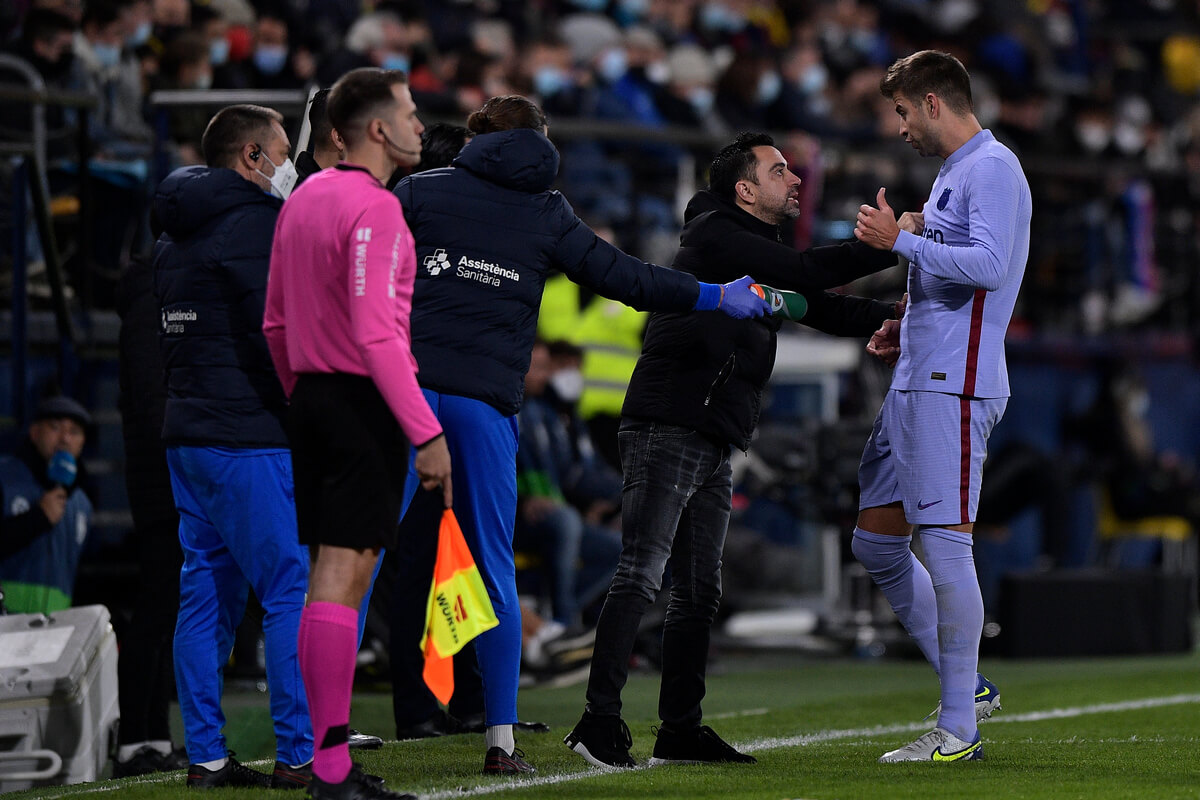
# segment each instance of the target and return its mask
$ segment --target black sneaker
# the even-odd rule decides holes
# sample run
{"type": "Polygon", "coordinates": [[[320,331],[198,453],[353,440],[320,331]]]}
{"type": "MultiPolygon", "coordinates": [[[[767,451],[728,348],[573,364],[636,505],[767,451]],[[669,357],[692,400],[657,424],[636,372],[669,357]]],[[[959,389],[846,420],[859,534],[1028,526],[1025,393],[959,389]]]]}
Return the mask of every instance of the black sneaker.
{"type": "Polygon", "coordinates": [[[348,747],[352,749],[360,749],[373,750],[381,748],[383,744],[382,738],[377,736],[362,733],[355,729],[349,729],[348,734],[348,747]]]}
{"type": "Polygon", "coordinates": [[[297,767],[289,766],[283,762],[276,760],[273,772],[270,778],[270,789],[306,789],[312,781],[312,761],[297,767]]]}
{"type": "Polygon", "coordinates": [[[190,764],[187,769],[186,787],[191,788],[246,787],[268,787],[272,781],[270,776],[249,768],[237,761],[231,753],[225,766],[217,770],[210,770],[198,764],[190,764]]]}
{"type": "Polygon", "coordinates": [[[665,727],[655,729],[656,741],[650,761],[650,765],[677,763],[757,763],[757,759],[750,755],[742,754],[722,739],[709,726],[698,726],[685,732],[677,732],[665,727]]]}
{"type": "Polygon", "coordinates": [[[148,774],[166,770],[165,761],[167,757],[154,748],[148,745],[140,748],[128,759],[124,761],[114,760],[113,769],[113,778],[121,778],[148,774]]]}
{"type": "MultiPolygon", "coordinates": [[[[403,741],[444,736],[467,732],[457,719],[442,709],[438,709],[432,716],[421,722],[403,726],[397,726],[396,735],[398,741],[403,741]]],[[[482,714],[479,715],[480,725],[479,731],[482,732],[482,714]]]]}
{"type": "Polygon", "coordinates": [[[190,766],[185,747],[177,747],[172,750],[170,754],[163,756],[163,764],[162,771],[170,771],[183,770],[190,766]]]}
{"type": "Polygon", "coordinates": [[[483,775],[514,775],[532,773],[536,772],[535,768],[524,760],[524,753],[518,748],[514,748],[512,754],[507,754],[501,747],[497,746],[489,749],[486,754],[483,775]]]}
{"type": "Polygon", "coordinates": [[[309,795],[313,800],[417,800],[417,796],[393,791],[385,788],[382,779],[364,772],[359,764],[354,764],[345,780],[339,783],[327,783],[314,774],[308,787],[309,795]]]}
{"type": "Polygon", "coordinates": [[[589,763],[600,767],[633,768],[636,764],[629,751],[632,745],[632,738],[627,725],[620,716],[601,716],[585,712],[580,721],[563,740],[568,747],[586,759],[589,763]]]}

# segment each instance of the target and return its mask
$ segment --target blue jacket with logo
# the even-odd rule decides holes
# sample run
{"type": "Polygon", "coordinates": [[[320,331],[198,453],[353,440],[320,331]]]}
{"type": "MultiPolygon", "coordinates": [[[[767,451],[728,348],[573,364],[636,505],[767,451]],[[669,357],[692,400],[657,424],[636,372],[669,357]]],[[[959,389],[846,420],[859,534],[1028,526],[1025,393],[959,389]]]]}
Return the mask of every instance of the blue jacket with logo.
{"type": "Polygon", "coordinates": [[[168,390],[162,439],[168,445],[218,446],[244,448],[287,447],[287,440],[282,419],[286,401],[261,330],[269,263],[275,222],[283,202],[230,169],[195,166],[175,170],[157,187],[152,210],[163,231],[153,252],[155,290],[161,309],[161,340],[168,390]]]}
{"type": "Polygon", "coordinates": [[[519,129],[479,135],[466,145],[450,167],[407,176],[395,188],[416,243],[418,265],[411,320],[414,353],[419,365],[418,379],[422,387],[485,401],[505,415],[515,415],[521,404],[544,282],[551,270],[558,269],[574,281],[640,310],[689,311],[698,300],[699,286],[694,276],[639,261],[600,239],[574,213],[566,198],[550,188],[558,172],[559,153],[541,131],[519,129]]]}
{"type": "Polygon", "coordinates": [[[54,485],[46,475],[46,464],[27,439],[15,455],[0,458],[0,540],[0,580],[5,596],[5,604],[10,613],[50,613],[70,606],[78,564],[93,512],[92,504],[78,482],[69,491],[65,512],[58,523],[52,525],[38,507],[42,495],[54,485]]]}

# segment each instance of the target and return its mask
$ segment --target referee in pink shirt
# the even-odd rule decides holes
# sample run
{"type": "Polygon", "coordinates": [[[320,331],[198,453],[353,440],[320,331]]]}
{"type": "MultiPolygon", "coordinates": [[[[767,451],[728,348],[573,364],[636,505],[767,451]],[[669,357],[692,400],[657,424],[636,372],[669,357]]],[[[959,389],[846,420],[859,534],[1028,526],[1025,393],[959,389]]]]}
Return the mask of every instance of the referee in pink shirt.
{"type": "Polygon", "coordinates": [[[451,461],[440,424],[425,401],[416,379],[417,364],[411,353],[409,321],[416,263],[413,240],[396,197],[383,184],[396,167],[419,162],[422,129],[404,72],[365,68],[349,72],[334,85],[328,100],[329,118],[346,143],[346,160],[309,178],[291,197],[279,214],[271,258],[263,332],[290,404],[290,427],[299,538],[313,552],[309,591],[301,621],[298,654],[312,719],[315,749],[310,793],[313,798],[401,798],[350,761],[348,746],[349,714],[358,638],[358,610],[371,579],[380,548],[394,546],[408,464],[408,443],[416,447],[415,468],[424,488],[441,486],[446,506],[451,506],[451,461]]]}

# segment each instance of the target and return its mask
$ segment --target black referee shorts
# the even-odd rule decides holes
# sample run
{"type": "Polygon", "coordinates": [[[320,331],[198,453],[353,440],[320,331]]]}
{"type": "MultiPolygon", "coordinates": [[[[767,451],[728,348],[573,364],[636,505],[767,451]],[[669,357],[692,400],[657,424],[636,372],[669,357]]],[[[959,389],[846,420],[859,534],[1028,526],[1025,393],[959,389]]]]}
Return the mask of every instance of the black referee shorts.
{"type": "Polygon", "coordinates": [[[382,547],[394,549],[408,466],[408,439],[371,378],[339,373],[307,373],[299,375],[289,410],[289,434],[291,443],[299,540],[307,546],[329,545],[361,550],[382,547]]]}

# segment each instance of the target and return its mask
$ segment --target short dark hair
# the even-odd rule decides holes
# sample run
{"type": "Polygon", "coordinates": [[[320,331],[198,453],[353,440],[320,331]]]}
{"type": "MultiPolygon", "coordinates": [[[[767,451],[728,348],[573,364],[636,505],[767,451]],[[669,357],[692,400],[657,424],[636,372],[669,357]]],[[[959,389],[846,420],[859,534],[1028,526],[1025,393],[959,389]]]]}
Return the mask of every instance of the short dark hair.
{"type": "Polygon", "coordinates": [[[247,104],[238,104],[223,108],[212,117],[203,134],[200,144],[208,167],[235,167],[238,162],[238,154],[246,143],[270,139],[272,122],[283,123],[283,117],[279,112],[262,106],[247,104]]]}
{"type": "Polygon", "coordinates": [[[518,129],[531,129],[540,130],[548,125],[548,119],[545,113],[536,103],[521,95],[506,95],[489,98],[479,110],[472,113],[467,119],[467,127],[476,134],[483,134],[500,131],[518,129]]]}
{"type": "Polygon", "coordinates": [[[116,0],[92,0],[86,3],[81,20],[81,27],[85,28],[91,25],[99,27],[104,27],[118,21],[127,3],[116,0]]]}
{"type": "Polygon", "coordinates": [[[74,32],[75,28],[74,23],[67,17],[53,10],[41,8],[33,8],[27,14],[22,24],[21,41],[30,46],[35,42],[44,42],[52,40],[57,34],[74,32]]]}
{"type": "Polygon", "coordinates": [[[177,77],[180,70],[185,65],[201,62],[208,63],[210,48],[205,38],[197,32],[187,31],[179,35],[168,44],[163,54],[160,67],[162,73],[173,78],[177,77]]]}
{"type": "Polygon", "coordinates": [[[348,146],[357,144],[362,138],[365,131],[359,130],[366,121],[379,114],[381,109],[396,102],[392,87],[397,84],[407,84],[407,75],[402,71],[363,67],[346,72],[332,87],[327,103],[327,115],[331,124],[339,133],[348,146]]]}
{"type": "Polygon", "coordinates": [[[310,129],[308,152],[314,152],[319,148],[333,147],[330,138],[333,127],[328,115],[328,99],[331,89],[321,89],[314,94],[308,112],[308,118],[310,129]]]}
{"type": "Polygon", "coordinates": [[[774,146],[774,139],[766,133],[754,132],[742,132],[717,154],[711,163],[709,171],[709,190],[725,199],[732,200],[736,197],[735,187],[738,181],[745,180],[757,183],[756,167],[758,162],[752,148],[763,146],[774,146]]]}
{"type": "Polygon", "coordinates": [[[470,129],[462,126],[438,122],[427,127],[422,135],[422,143],[421,160],[414,169],[414,173],[437,168],[449,166],[465,144],[476,135],[470,129]]]}
{"type": "Polygon", "coordinates": [[[960,60],[948,53],[934,50],[923,50],[897,60],[889,68],[880,82],[880,94],[892,100],[899,94],[913,101],[920,101],[928,92],[936,95],[952,111],[958,114],[972,113],[973,109],[970,75],[960,60]]]}

